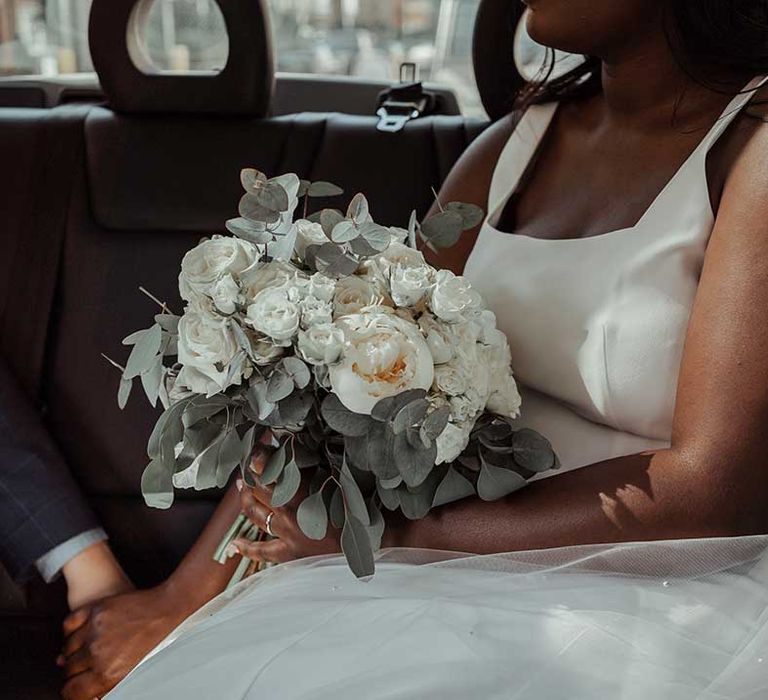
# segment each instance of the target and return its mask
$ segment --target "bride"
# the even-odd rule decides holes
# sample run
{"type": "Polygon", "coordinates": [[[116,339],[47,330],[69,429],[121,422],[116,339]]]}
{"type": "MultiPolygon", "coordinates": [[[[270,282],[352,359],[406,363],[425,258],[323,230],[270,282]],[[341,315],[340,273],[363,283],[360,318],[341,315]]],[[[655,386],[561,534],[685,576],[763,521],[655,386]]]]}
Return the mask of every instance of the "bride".
{"type": "Polygon", "coordinates": [[[760,88],[768,68],[768,2],[758,0],[529,0],[528,31],[538,43],[593,57],[564,76],[530,85],[511,116],[490,128],[467,152],[444,185],[442,198],[482,204],[490,214],[477,232],[436,263],[463,272],[484,295],[510,342],[523,398],[521,423],[549,437],[560,457],[563,469],[498,503],[465,500],[434,512],[421,522],[392,521],[375,577],[365,584],[349,575],[333,532],[321,544],[305,539],[295,522],[295,504],[271,510],[269,488],[241,488],[242,507],[251,520],[276,535],[270,542],[238,544],[246,555],[278,564],[225,593],[187,620],[108,695],[110,700],[281,698],[513,698],[527,700],[768,698],[768,539],[766,447],[768,442],[768,133],[760,88]]]}

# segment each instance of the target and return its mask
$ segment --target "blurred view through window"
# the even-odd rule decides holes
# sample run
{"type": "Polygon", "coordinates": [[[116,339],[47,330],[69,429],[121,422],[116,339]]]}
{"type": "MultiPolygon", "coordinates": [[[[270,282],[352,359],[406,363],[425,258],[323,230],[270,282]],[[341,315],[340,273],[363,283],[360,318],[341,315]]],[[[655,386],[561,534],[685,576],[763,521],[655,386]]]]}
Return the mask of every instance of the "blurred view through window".
{"type": "MultiPolygon", "coordinates": [[[[422,80],[446,84],[455,90],[466,115],[482,115],[482,109],[476,90],[471,63],[471,37],[478,0],[269,0],[276,45],[278,70],[288,72],[335,74],[374,79],[396,79],[400,63],[407,61],[418,64],[422,80]]],[[[0,0],[0,75],[36,75],[51,76],[92,71],[87,42],[89,0],[0,0]]],[[[144,36],[145,50],[157,70],[216,70],[226,62],[228,44],[221,14],[213,0],[154,0],[144,36]]]]}

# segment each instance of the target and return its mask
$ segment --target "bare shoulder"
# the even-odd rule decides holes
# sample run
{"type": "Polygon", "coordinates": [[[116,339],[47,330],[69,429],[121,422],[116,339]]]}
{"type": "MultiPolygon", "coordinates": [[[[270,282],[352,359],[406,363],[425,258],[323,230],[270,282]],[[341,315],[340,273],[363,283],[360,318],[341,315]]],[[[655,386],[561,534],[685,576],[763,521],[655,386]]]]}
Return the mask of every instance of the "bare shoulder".
{"type": "MultiPolygon", "coordinates": [[[[514,130],[519,118],[517,113],[513,113],[488,127],[470,145],[454,165],[441,188],[440,195],[441,201],[458,201],[475,204],[485,210],[488,204],[488,197],[492,178],[499,156],[514,130]]],[[[425,254],[432,264],[461,273],[475,243],[480,226],[474,230],[465,233],[458,244],[437,254],[425,249],[425,254]]]]}

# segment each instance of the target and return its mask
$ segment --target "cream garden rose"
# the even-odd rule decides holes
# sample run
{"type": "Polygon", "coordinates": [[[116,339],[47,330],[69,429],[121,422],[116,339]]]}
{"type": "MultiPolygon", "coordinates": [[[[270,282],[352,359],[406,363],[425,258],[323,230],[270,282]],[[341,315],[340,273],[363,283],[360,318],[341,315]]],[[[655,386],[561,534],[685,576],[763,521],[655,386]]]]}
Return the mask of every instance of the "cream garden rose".
{"type": "Polygon", "coordinates": [[[349,410],[357,413],[369,414],[377,402],[384,398],[412,389],[429,389],[433,383],[434,365],[430,351],[417,327],[392,313],[387,313],[377,309],[344,317],[338,323],[344,334],[344,346],[340,362],[330,368],[330,382],[333,391],[349,410]]]}
{"type": "Polygon", "coordinates": [[[257,294],[247,309],[246,322],[256,330],[269,337],[278,344],[289,344],[297,333],[300,325],[301,313],[299,304],[289,298],[288,288],[284,286],[267,288],[257,294]]]}
{"type": "Polygon", "coordinates": [[[252,243],[236,238],[217,235],[203,241],[185,255],[182,261],[179,283],[180,294],[185,301],[192,302],[198,294],[213,298],[216,286],[220,281],[228,276],[234,280],[255,264],[259,256],[259,251],[252,243]]]}
{"type": "Polygon", "coordinates": [[[307,330],[303,330],[299,332],[297,345],[299,353],[304,360],[313,365],[325,365],[330,366],[338,361],[344,348],[344,333],[340,328],[330,323],[313,325],[307,330]]]}
{"type": "Polygon", "coordinates": [[[467,280],[463,277],[457,276],[449,270],[438,270],[435,276],[435,283],[431,291],[429,304],[433,314],[445,322],[456,323],[464,320],[468,314],[482,307],[482,299],[479,293],[473,289],[467,280]]]}
{"type": "Polygon", "coordinates": [[[379,305],[384,301],[375,286],[361,277],[352,276],[340,279],[336,285],[333,302],[334,309],[333,314],[335,319],[360,312],[364,307],[379,305]]]}
{"type": "Polygon", "coordinates": [[[176,380],[177,385],[186,387],[195,393],[210,395],[226,390],[231,383],[240,384],[242,374],[228,381],[229,367],[239,349],[227,320],[218,318],[193,310],[187,310],[180,320],[178,330],[178,360],[183,366],[176,380]]]}

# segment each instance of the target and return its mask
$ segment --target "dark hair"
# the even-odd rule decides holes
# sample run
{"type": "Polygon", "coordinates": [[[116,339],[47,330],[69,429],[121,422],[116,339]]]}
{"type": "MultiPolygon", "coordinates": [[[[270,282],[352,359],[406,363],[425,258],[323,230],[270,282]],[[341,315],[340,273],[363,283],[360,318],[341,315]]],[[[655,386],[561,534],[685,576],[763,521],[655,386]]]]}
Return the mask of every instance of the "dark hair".
{"type": "MultiPolygon", "coordinates": [[[[732,94],[736,93],[732,86],[734,76],[752,76],[768,73],[768,0],[668,0],[666,7],[665,33],[677,63],[690,79],[715,91],[732,94]]],[[[534,104],[571,98],[600,92],[601,84],[601,60],[587,55],[584,63],[562,75],[550,80],[555,64],[555,52],[548,48],[546,61],[538,77],[521,89],[514,107],[519,110],[534,104]]]]}

